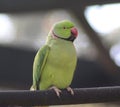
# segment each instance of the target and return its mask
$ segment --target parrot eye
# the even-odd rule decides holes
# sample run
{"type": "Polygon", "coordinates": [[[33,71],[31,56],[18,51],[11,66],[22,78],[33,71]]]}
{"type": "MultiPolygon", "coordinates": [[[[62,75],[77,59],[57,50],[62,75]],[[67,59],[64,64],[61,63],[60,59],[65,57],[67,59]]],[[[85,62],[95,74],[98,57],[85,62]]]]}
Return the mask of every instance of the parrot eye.
{"type": "Polygon", "coordinates": [[[68,29],[65,27],[63,27],[63,29],[68,29]]]}

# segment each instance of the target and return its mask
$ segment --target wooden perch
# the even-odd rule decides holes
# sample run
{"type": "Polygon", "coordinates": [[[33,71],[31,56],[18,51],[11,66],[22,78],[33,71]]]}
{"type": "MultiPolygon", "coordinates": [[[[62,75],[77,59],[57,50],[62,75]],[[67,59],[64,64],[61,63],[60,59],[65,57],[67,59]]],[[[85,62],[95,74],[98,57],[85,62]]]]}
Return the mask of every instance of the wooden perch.
{"type": "Polygon", "coordinates": [[[114,87],[108,87],[90,88],[85,88],[73,89],[75,94],[73,97],[69,92],[65,91],[67,90],[62,90],[61,96],[62,97],[58,98],[53,90],[42,91],[38,91],[20,90],[4,91],[0,91],[0,106],[8,106],[6,105],[12,106],[16,105],[21,106],[25,106],[42,105],[59,105],[76,104],[94,103],[111,102],[116,101],[120,101],[120,86],[116,86],[114,87]]]}

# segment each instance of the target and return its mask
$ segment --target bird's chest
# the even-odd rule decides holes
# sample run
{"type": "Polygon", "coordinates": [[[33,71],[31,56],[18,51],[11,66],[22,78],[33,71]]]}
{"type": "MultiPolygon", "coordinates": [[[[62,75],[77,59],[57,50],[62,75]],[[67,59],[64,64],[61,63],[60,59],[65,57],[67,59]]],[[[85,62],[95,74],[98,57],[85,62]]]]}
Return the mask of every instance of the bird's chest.
{"type": "Polygon", "coordinates": [[[60,88],[64,88],[70,85],[71,81],[73,77],[73,74],[75,69],[77,57],[76,56],[76,52],[74,47],[73,44],[61,44],[59,45],[55,45],[50,47],[50,51],[46,62],[46,67],[45,65],[44,71],[42,75],[44,75],[41,78],[41,82],[44,83],[44,81],[47,85],[48,83],[48,87],[52,85],[54,85],[60,88]],[[43,77],[45,78],[42,78],[43,77]],[[48,80],[50,81],[47,81],[48,80]]]}
{"type": "Polygon", "coordinates": [[[74,47],[72,46],[53,46],[51,49],[51,50],[49,54],[49,58],[48,59],[50,64],[52,64],[54,66],[61,67],[68,66],[74,61],[76,57],[76,53],[74,47]]]}

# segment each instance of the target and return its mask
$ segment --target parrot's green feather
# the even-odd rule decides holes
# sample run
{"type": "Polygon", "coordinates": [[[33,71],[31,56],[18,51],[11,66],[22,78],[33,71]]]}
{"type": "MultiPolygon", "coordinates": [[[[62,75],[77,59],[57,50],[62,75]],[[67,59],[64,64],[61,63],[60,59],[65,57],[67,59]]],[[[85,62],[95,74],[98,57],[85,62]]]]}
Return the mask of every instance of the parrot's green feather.
{"type": "Polygon", "coordinates": [[[41,74],[45,65],[47,59],[48,53],[49,55],[50,47],[47,45],[46,45],[42,47],[37,53],[34,60],[33,69],[33,88],[37,89],[36,88],[38,87],[40,80],[41,74]]]}
{"type": "Polygon", "coordinates": [[[73,22],[67,21],[66,20],[55,24],[51,30],[47,39],[45,46],[41,49],[38,52],[35,58],[33,68],[33,84],[32,88],[37,89],[37,86],[39,90],[46,90],[50,88],[51,86],[55,86],[60,89],[63,89],[69,87],[73,78],[74,72],[76,67],[77,57],[74,45],[73,46],[73,42],[68,40],[62,39],[60,38],[68,38],[72,35],[71,32],[71,28],[75,27],[74,26],[73,22]],[[56,36],[57,35],[58,38],[54,38],[53,32],[56,36]]]}
{"type": "Polygon", "coordinates": [[[41,82],[40,86],[42,90],[47,89],[51,86],[53,85],[61,89],[67,88],[71,83],[74,73],[76,65],[76,59],[77,61],[76,52],[74,46],[72,42],[60,39],[53,39],[50,37],[48,38],[52,40],[48,40],[50,41],[46,43],[49,44],[50,48],[50,51],[48,56],[46,65],[43,73],[41,78],[41,82]]]}

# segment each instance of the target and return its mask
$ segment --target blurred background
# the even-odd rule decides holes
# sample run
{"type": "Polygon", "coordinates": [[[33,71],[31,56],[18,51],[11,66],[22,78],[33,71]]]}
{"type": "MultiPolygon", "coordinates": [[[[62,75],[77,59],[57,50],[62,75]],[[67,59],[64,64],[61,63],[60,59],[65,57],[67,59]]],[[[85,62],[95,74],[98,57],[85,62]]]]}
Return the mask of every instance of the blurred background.
{"type": "MultiPolygon", "coordinates": [[[[75,23],[79,31],[79,37],[75,40],[74,44],[76,48],[78,59],[78,61],[74,78],[72,82],[71,87],[75,88],[90,87],[117,86],[120,86],[120,20],[119,22],[120,16],[120,0],[110,0],[106,1],[100,0],[84,0],[78,1],[80,0],[72,1],[74,0],[68,1],[60,1],[52,0],[50,1],[46,0],[36,1],[32,0],[28,1],[28,0],[22,1],[24,0],[18,1],[12,0],[11,2],[8,0],[0,0],[0,90],[29,90],[32,83],[32,66],[35,54],[36,54],[37,50],[43,46],[45,42],[46,38],[51,27],[54,23],[61,20],[66,20],[64,19],[70,20],[75,23]]],[[[93,105],[79,105],[77,106],[86,107],[97,106],[104,107],[105,105],[110,107],[111,104],[95,104],[93,105]]],[[[113,104],[111,107],[116,106],[117,106],[113,104]]]]}

